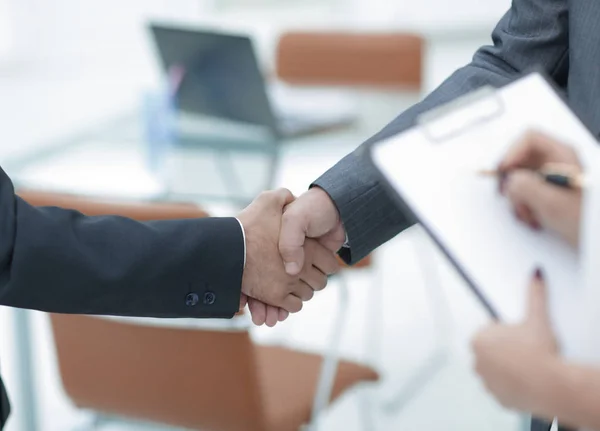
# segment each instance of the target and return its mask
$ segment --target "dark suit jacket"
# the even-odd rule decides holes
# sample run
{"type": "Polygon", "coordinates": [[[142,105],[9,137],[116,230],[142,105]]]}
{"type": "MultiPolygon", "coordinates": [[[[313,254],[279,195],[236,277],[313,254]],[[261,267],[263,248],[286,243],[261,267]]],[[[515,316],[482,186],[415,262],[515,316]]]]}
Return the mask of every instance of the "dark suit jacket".
{"type": "MultiPolygon", "coordinates": [[[[147,222],[143,223],[116,216],[88,217],[74,211],[52,207],[34,208],[15,195],[11,181],[0,167],[0,305],[61,313],[95,314],[152,317],[231,318],[239,309],[245,247],[241,228],[236,218],[212,218],[147,222]]],[[[8,403],[0,381],[0,429],[8,410],[8,403]]]]}
{"type": "Polygon", "coordinates": [[[398,211],[396,206],[379,183],[376,176],[361,154],[367,144],[384,139],[401,132],[412,126],[419,115],[428,110],[484,85],[499,87],[512,81],[533,68],[541,68],[565,92],[572,108],[597,137],[600,132],[600,0],[513,0],[511,8],[498,23],[492,34],[493,45],[482,47],[475,53],[471,63],[458,70],[421,102],[404,112],[355,151],[347,156],[314,182],[328,193],[336,203],[348,235],[350,248],[343,248],[342,256],[347,262],[356,263],[373,250],[412,224],[409,216],[398,211]]]}

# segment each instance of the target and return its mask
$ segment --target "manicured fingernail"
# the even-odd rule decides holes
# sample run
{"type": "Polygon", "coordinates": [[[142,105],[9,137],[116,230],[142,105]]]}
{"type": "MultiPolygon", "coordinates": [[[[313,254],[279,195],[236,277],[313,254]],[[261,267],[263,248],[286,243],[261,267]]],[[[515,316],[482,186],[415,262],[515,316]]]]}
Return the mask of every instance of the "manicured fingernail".
{"type": "Polygon", "coordinates": [[[539,266],[535,271],[535,278],[540,281],[543,281],[544,277],[543,271],[539,266]]]}
{"type": "Polygon", "coordinates": [[[285,269],[288,274],[296,274],[299,272],[299,268],[297,263],[295,262],[286,262],[285,265],[285,269]]]}

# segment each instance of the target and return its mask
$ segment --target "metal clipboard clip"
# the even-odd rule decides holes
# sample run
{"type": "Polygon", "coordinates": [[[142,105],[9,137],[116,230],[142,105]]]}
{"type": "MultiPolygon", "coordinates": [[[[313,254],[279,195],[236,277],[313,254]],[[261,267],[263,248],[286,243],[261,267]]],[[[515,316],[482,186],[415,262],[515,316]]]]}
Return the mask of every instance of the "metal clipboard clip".
{"type": "Polygon", "coordinates": [[[416,122],[418,127],[430,142],[439,143],[453,138],[460,135],[469,129],[486,123],[504,114],[506,106],[494,87],[484,86],[455,100],[419,115],[416,122]]]}

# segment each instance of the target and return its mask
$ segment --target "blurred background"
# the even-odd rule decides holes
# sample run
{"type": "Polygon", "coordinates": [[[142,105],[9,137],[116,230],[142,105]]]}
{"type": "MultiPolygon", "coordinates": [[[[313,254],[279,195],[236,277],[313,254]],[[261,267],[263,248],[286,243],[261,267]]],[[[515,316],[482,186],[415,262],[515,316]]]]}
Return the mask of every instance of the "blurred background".
{"type": "MultiPolygon", "coordinates": [[[[117,205],[106,210],[128,214],[130,204],[141,205],[149,212],[179,204],[191,215],[200,208],[211,215],[235,215],[263,189],[283,186],[300,195],[314,179],[467,62],[479,46],[490,43],[491,29],[510,5],[509,0],[486,2],[474,0],[139,0],[0,0],[0,164],[13,180],[18,191],[32,191],[52,203],[57,194],[117,205]]],[[[231,323],[135,319],[86,321],[64,319],[0,307],[0,354],[2,371],[14,409],[7,431],[91,429],[232,429],[216,411],[202,373],[219,363],[250,378],[233,379],[228,391],[248,398],[219,394],[224,410],[243,421],[246,408],[259,398],[260,414],[247,416],[261,424],[246,429],[286,429],[309,420],[320,371],[321,358],[335,355],[362,368],[337,389],[335,402],[320,411],[316,425],[326,430],[520,430],[527,419],[501,409],[487,394],[472,371],[469,344],[470,337],[488,318],[451,268],[416,226],[373,253],[358,269],[346,269],[299,314],[273,329],[249,327],[247,315],[231,323]],[[275,357],[283,352],[310,362],[310,377],[303,383],[278,379],[276,373],[301,373],[275,357]],[[222,357],[204,357],[205,334],[220,343],[230,331],[240,336],[222,348],[222,357]],[[195,355],[192,369],[182,374],[177,355],[186,349],[195,355]],[[147,365],[151,378],[137,373],[147,365]]]]}

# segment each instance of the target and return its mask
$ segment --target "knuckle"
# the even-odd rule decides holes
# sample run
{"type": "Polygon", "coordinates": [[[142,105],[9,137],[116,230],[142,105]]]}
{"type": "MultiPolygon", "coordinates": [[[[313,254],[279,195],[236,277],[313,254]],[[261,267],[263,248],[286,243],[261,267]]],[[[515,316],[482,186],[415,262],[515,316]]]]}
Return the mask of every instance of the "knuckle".
{"type": "Polygon", "coordinates": [[[296,218],[295,210],[295,206],[292,204],[289,205],[283,214],[281,219],[282,221],[282,226],[288,226],[294,223],[294,222],[296,218]]]}
{"type": "Polygon", "coordinates": [[[278,188],[274,193],[274,199],[276,199],[278,203],[279,204],[283,205],[287,202],[291,203],[292,199],[293,201],[294,196],[291,192],[291,191],[285,188],[278,188]]]}
{"type": "Polygon", "coordinates": [[[324,275],[319,279],[318,283],[318,287],[321,289],[323,289],[327,286],[328,280],[327,276],[324,275]]]}
{"type": "Polygon", "coordinates": [[[330,258],[329,272],[328,270],[329,275],[331,275],[335,274],[340,271],[341,267],[340,263],[337,257],[337,255],[332,255],[331,260],[330,258]]]}

